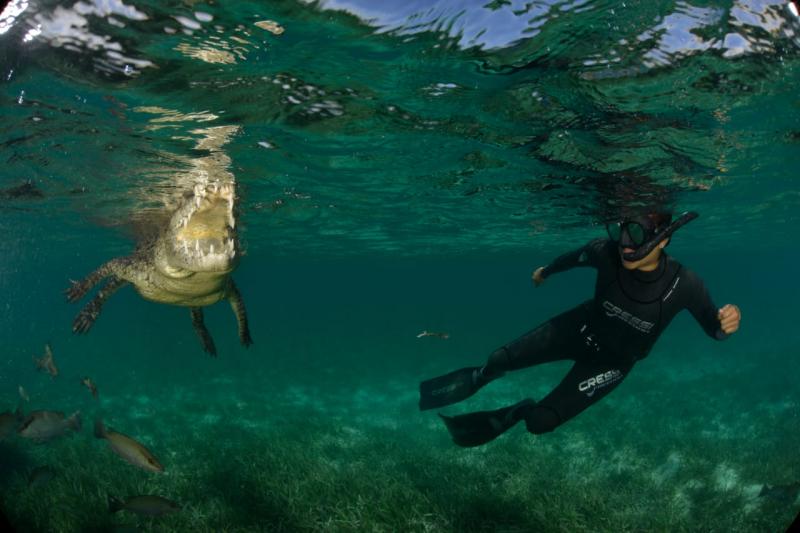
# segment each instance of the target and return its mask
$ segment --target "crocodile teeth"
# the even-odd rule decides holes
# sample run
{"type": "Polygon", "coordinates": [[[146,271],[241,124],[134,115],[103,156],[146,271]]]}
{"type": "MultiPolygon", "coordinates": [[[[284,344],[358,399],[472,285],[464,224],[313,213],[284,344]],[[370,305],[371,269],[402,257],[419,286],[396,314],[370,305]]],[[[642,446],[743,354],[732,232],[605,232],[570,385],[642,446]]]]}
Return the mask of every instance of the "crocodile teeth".
{"type": "Polygon", "coordinates": [[[210,251],[209,253],[213,254],[214,252],[214,246],[212,243],[210,246],[210,251]]]}
{"type": "Polygon", "coordinates": [[[197,252],[201,251],[200,250],[199,240],[195,240],[195,251],[197,252]]]}

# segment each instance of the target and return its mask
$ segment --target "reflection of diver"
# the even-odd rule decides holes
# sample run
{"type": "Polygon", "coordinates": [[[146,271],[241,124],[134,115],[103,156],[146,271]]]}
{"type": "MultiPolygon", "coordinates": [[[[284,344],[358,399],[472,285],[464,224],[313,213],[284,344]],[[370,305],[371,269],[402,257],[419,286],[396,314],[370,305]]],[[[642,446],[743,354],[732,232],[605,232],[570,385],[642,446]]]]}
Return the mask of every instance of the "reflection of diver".
{"type": "Polygon", "coordinates": [[[696,217],[696,213],[687,213],[673,222],[668,214],[655,213],[607,225],[610,240],[596,239],[579,249],[561,256],[549,265],[534,271],[533,280],[537,287],[548,276],[578,266],[591,266],[598,270],[594,298],[550,320],[492,353],[483,367],[469,367],[420,383],[420,406],[422,410],[449,405],[469,397],[484,385],[508,371],[557,360],[572,359],[575,363],[559,385],[539,402],[529,399],[497,410],[442,417],[456,443],[462,446],[477,446],[490,441],[523,419],[529,432],[539,434],[551,431],[601,399],[622,382],[636,362],[647,355],[660,335],[679,311],[688,309],[710,337],[721,340],[738,329],[740,318],[739,308],[729,304],[717,311],[701,279],[662,251],[676,229],[696,217]]]}
{"type": "Polygon", "coordinates": [[[237,318],[240,342],[247,347],[252,343],[243,300],[230,274],[238,262],[234,212],[234,185],[227,183],[195,187],[193,194],[188,194],[165,227],[160,229],[156,237],[145,240],[131,256],[110,260],[80,282],[74,282],[66,294],[70,302],[76,302],[105,277],[109,279],[73,321],[73,332],[84,333],[91,328],[107,298],[126,283],[132,283],[143,298],[151,301],[190,307],[193,326],[201,339],[204,349],[212,355],[216,354],[214,343],[204,324],[202,308],[224,299],[228,299],[237,318]]]}

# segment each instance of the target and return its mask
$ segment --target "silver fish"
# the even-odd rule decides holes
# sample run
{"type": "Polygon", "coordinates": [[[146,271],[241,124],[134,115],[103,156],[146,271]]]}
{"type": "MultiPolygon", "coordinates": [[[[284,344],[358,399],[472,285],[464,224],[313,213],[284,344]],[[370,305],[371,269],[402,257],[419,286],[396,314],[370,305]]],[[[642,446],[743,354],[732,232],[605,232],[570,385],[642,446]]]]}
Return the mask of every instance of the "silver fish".
{"type": "Polygon", "coordinates": [[[107,440],[112,450],[126,461],[133,465],[152,472],[163,472],[164,468],[150,451],[139,442],[128,436],[105,427],[101,420],[97,419],[95,422],[95,437],[107,440]]]}
{"type": "Polygon", "coordinates": [[[449,333],[443,332],[432,332],[424,330],[416,336],[417,338],[430,337],[434,337],[442,339],[449,339],[449,333]]]}
{"type": "Polygon", "coordinates": [[[98,399],[98,391],[96,385],[91,378],[87,376],[81,379],[81,383],[90,391],[94,399],[98,399]]]}
{"type": "Polygon", "coordinates": [[[59,374],[59,372],[54,360],[53,353],[49,344],[45,344],[45,354],[40,358],[32,357],[37,369],[45,372],[49,374],[54,378],[59,374]]]}
{"type": "Polygon", "coordinates": [[[142,495],[130,497],[124,502],[109,495],[108,502],[109,510],[113,513],[122,510],[126,510],[137,514],[154,517],[158,517],[180,511],[182,507],[177,503],[157,495],[142,495]]]}
{"type": "Polygon", "coordinates": [[[77,431],[81,429],[81,423],[80,412],[78,411],[67,417],[61,412],[40,410],[31,412],[24,420],[19,428],[18,432],[20,436],[34,440],[38,442],[47,442],[63,435],[69,431],[77,431]]]}

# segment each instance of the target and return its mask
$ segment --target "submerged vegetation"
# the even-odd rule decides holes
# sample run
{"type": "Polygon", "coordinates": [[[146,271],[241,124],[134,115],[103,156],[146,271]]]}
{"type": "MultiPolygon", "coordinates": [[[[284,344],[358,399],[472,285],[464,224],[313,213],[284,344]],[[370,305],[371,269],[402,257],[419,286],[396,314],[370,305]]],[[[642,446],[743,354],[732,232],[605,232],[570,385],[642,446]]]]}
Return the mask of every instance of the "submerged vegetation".
{"type": "MultiPolygon", "coordinates": [[[[88,431],[36,446],[17,438],[1,443],[2,505],[14,524],[25,531],[102,531],[129,524],[145,531],[432,531],[777,531],[789,524],[800,504],[759,495],[764,484],[775,485],[800,479],[800,470],[788,468],[797,456],[795,447],[780,437],[781,419],[798,408],[786,398],[771,398],[745,409],[746,402],[722,388],[718,374],[665,383],[646,373],[627,388],[555,432],[533,438],[520,427],[487,446],[470,450],[453,446],[435,415],[416,412],[413,378],[390,384],[384,392],[361,388],[324,391],[291,387],[246,396],[221,380],[213,401],[201,409],[202,391],[165,392],[162,398],[111,396],[103,409],[115,413],[113,425],[133,429],[164,463],[165,473],[149,473],[124,463],[88,431]],[[147,494],[161,495],[180,504],[181,511],[158,518],[141,517],[126,511],[110,514],[108,500],[147,494]],[[49,481],[28,485],[29,472],[46,463],[56,471],[49,481]],[[661,408],[666,397],[673,399],[674,411],[661,408]],[[718,393],[712,398],[703,393],[716,385],[718,393]],[[753,416],[769,422],[752,425],[753,416]]],[[[482,400],[489,406],[527,392],[516,383],[512,389],[497,387],[482,400]]],[[[731,386],[744,377],[729,377],[731,386]]]]}

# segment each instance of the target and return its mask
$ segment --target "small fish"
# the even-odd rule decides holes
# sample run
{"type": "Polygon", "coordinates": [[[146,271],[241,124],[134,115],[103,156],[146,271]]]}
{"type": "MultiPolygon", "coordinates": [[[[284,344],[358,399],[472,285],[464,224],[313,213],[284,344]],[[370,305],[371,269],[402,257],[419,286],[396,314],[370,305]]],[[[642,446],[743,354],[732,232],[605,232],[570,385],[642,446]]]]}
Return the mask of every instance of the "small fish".
{"type": "Polygon", "coordinates": [[[98,399],[99,394],[95,384],[90,377],[85,377],[81,379],[81,383],[90,391],[94,399],[98,399]]]}
{"type": "Polygon", "coordinates": [[[39,486],[47,483],[56,476],[56,471],[52,467],[44,465],[35,468],[28,474],[28,486],[30,487],[39,486]]]}
{"type": "Polygon", "coordinates": [[[141,495],[130,497],[124,502],[112,496],[108,496],[108,502],[109,510],[112,514],[121,510],[126,510],[138,514],[153,517],[157,517],[177,512],[181,510],[181,506],[177,503],[157,495],[141,495]]]}
{"type": "Polygon", "coordinates": [[[26,181],[20,185],[4,189],[0,189],[0,199],[23,199],[25,200],[40,199],[44,197],[43,193],[32,181],[26,181]]]}
{"type": "Polygon", "coordinates": [[[21,409],[19,408],[13,413],[7,411],[0,414],[0,442],[16,432],[18,429],[23,417],[21,409]]]}
{"type": "Polygon", "coordinates": [[[52,376],[50,377],[56,377],[59,372],[57,367],[55,364],[52,351],[50,345],[46,343],[45,348],[45,354],[40,358],[33,357],[37,369],[46,372],[52,376]]]}
{"type": "Polygon", "coordinates": [[[164,468],[149,450],[140,443],[132,438],[123,434],[106,428],[100,419],[95,420],[95,437],[107,440],[112,450],[126,461],[133,465],[152,472],[163,472],[164,468]]]}
{"type": "Polygon", "coordinates": [[[443,332],[431,332],[424,330],[416,336],[417,338],[428,337],[434,337],[442,339],[449,339],[449,333],[443,332]]]}
{"type": "Polygon", "coordinates": [[[78,432],[81,428],[81,420],[79,410],[66,418],[63,412],[39,410],[31,412],[22,423],[18,430],[20,436],[31,439],[38,442],[47,442],[65,434],[70,430],[78,432]]]}
{"type": "Polygon", "coordinates": [[[771,486],[766,484],[762,486],[759,497],[766,497],[780,502],[789,503],[794,501],[800,491],[800,481],[788,484],[771,486]]]}
{"type": "Polygon", "coordinates": [[[30,402],[30,398],[23,386],[19,385],[18,388],[19,395],[22,400],[26,402],[30,402]]]}

